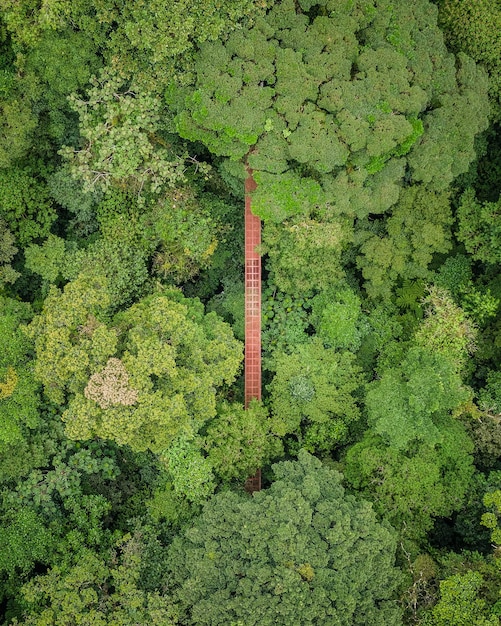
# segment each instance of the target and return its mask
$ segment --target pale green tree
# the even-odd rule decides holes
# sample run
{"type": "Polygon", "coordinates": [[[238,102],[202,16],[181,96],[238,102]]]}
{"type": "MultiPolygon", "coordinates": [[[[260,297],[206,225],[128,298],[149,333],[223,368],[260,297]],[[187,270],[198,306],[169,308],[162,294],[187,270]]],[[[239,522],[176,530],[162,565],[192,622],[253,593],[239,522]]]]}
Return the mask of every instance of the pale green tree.
{"type": "Polygon", "coordinates": [[[165,451],[178,435],[191,436],[216,413],[216,388],[234,380],[242,358],[241,343],[235,340],[229,326],[212,313],[205,315],[200,301],[186,299],[176,290],[155,293],[143,299],[109,321],[104,315],[110,304],[105,281],[82,275],[67,285],[62,293],[52,287],[41,315],[35,318],[28,331],[35,340],[37,354],[35,372],[50,398],[62,405],[66,392],[71,394],[70,403],[63,415],[68,436],[75,439],[87,439],[97,436],[128,445],[137,450],[165,451]]]}
{"type": "Polygon", "coordinates": [[[436,605],[429,611],[424,613],[424,618],[418,623],[424,626],[499,626],[500,621],[498,616],[481,596],[481,588],[484,583],[482,575],[476,571],[469,571],[463,574],[455,574],[440,582],[440,598],[436,605]]]}

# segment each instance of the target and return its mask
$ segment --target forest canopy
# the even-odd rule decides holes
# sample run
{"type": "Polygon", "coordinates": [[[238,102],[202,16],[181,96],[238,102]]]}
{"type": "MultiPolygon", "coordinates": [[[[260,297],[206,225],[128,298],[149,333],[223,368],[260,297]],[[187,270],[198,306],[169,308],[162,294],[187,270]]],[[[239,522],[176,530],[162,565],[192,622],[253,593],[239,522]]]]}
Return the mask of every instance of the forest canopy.
{"type": "Polygon", "coordinates": [[[249,624],[317,624],[435,626],[500,625],[501,410],[500,151],[500,8],[498,0],[155,0],[0,0],[0,624],[5,626],[249,624]],[[262,224],[262,398],[246,406],[244,392],[244,181],[250,170],[256,183],[250,205],[262,224]],[[250,495],[244,484],[260,469],[262,490],[250,495]]]}

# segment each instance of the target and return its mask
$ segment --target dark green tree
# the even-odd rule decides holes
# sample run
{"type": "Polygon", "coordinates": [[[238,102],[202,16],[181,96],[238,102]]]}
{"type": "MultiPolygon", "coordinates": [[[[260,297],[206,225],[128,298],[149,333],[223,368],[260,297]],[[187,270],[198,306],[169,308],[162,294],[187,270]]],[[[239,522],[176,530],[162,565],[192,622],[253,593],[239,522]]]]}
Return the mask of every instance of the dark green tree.
{"type": "Polygon", "coordinates": [[[400,612],[393,598],[400,574],[394,565],[395,543],[394,533],[388,526],[378,523],[370,505],[345,494],[340,475],[303,451],[298,461],[280,463],[274,466],[275,480],[269,488],[249,497],[230,492],[214,496],[194,525],[175,539],[169,552],[167,575],[168,586],[181,612],[183,624],[284,624],[338,624],[342,626],[353,626],[365,624],[387,626],[400,624],[400,612]]]}
{"type": "Polygon", "coordinates": [[[404,538],[422,542],[427,531],[432,528],[434,517],[448,517],[462,506],[474,469],[472,456],[473,444],[460,423],[450,417],[444,417],[437,424],[441,439],[439,444],[415,443],[406,450],[399,450],[387,444],[379,437],[368,431],[362,440],[349,448],[343,470],[348,483],[373,502],[376,511],[398,529],[404,538]]]}
{"type": "Polygon", "coordinates": [[[473,189],[469,189],[462,195],[458,210],[458,237],[472,258],[489,264],[498,264],[501,260],[501,256],[499,251],[501,242],[501,229],[499,225],[499,218],[501,207],[501,201],[493,202],[481,202],[477,200],[473,189]]]}
{"type": "Polygon", "coordinates": [[[367,243],[371,233],[357,242],[364,257],[359,262],[380,294],[381,278],[370,273],[375,259],[395,274],[423,275],[434,251],[447,250],[451,218],[444,192],[455,177],[467,170],[475,155],[473,137],[488,126],[487,82],[484,73],[464,54],[456,59],[447,52],[437,23],[437,8],[426,0],[411,5],[382,0],[344,4],[323,0],[313,12],[311,3],[288,0],[275,5],[250,28],[232,33],[224,42],[201,44],[195,58],[192,86],[173,86],[167,100],[176,112],[176,129],[183,138],[204,143],[213,154],[229,158],[222,166],[223,176],[244,176],[243,160],[248,160],[258,187],[253,196],[253,210],[267,222],[284,222],[284,236],[292,241],[286,246],[273,228],[265,229],[264,244],[277,269],[277,284],[284,289],[289,267],[294,290],[300,282],[316,285],[337,282],[342,274],[338,267],[340,254],[353,239],[353,220],[383,215],[397,205],[389,229],[385,254],[367,243]],[[423,185],[424,191],[409,196],[402,190],[407,183],[423,185]],[[414,225],[409,222],[407,207],[415,204],[418,209],[414,225]],[[296,283],[297,258],[306,259],[296,283]],[[437,214],[426,207],[431,199],[441,207],[437,214]],[[292,251],[304,248],[294,261],[292,251]],[[393,238],[397,244],[395,253],[390,251],[393,238]],[[399,258],[379,260],[395,254],[399,258]],[[397,206],[403,192],[401,210],[397,206]]]}
{"type": "Polygon", "coordinates": [[[438,2],[439,8],[439,22],[444,30],[447,42],[455,51],[463,51],[481,64],[488,71],[490,84],[489,88],[493,109],[492,113],[498,120],[501,113],[501,80],[500,76],[501,42],[501,10],[499,4],[496,0],[441,0],[438,2]]]}
{"type": "Polygon", "coordinates": [[[269,418],[268,410],[256,401],[252,401],[247,409],[236,403],[224,403],[217,407],[217,416],[208,423],[204,440],[204,448],[207,452],[208,458],[216,474],[224,480],[238,479],[244,480],[249,476],[255,474],[256,470],[268,464],[271,459],[282,457],[283,451],[282,441],[273,432],[273,421],[269,418]]]}

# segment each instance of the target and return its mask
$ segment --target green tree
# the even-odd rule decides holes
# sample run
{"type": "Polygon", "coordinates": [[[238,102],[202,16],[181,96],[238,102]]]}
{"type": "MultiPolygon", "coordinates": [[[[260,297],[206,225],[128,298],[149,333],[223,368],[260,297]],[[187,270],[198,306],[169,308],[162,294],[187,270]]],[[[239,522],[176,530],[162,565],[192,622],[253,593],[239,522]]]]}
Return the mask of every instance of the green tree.
{"type": "Polygon", "coordinates": [[[357,264],[366,280],[365,287],[372,297],[389,297],[392,287],[400,280],[428,279],[430,275],[428,268],[432,260],[433,254],[447,252],[450,247],[452,215],[447,192],[439,193],[427,190],[424,186],[416,185],[402,190],[399,200],[392,208],[388,217],[385,221],[362,220],[356,234],[356,241],[360,243],[360,255],[357,259],[357,264]]]}
{"type": "Polygon", "coordinates": [[[204,447],[215,472],[224,480],[238,479],[243,480],[249,476],[255,474],[256,470],[268,464],[270,460],[282,456],[283,448],[281,441],[273,432],[273,423],[268,414],[268,409],[256,401],[252,401],[246,409],[236,403],[224,403],[217,407],[217,416],[208,423],[204,440],[204,447]]]}
{"type": "Polygon", "coordinates": [[[112,186],[126,186],[140,194],[146,184],[155,193],[164,185],[172,186],[185,180],[185,161],[188,156],[184,149],[174,137],[162,136],[162,102],[156,94],[137,92],[130,88],[126,77],[114,74],[109,68],[104,68],[99,78],[91,78],[92,87],[88,91],[87,100],[83,100],[74,93],[71,97],[71,106],[79,116],[80,124],[81,144],[76,147],[67,146],[60,152],[66,158],[72,175],[83,182],[85,191],[106,190],[112,186]]]}
{"type": "Polygon", "coordinates": [[[377,522],[370,505],[345,494],[341,484],[341,476],[303,451],[298,461],[280,463],[274,466],[275,482],[267,489],[248,497],[229,492],[216,495],[207,503],[201,516],[184,534],[175,539],[170,550],[167,571],[169,587],[180,609],[184,624],[333,624],[352,626],[364,624],[395,626],[400,623],[399,610],[392,598],[400,577],[394,565],[395,542],[393,530],[377,522]]]}
{"type": "Polygon", "coordinates": [[[225,201],[207,192],[198,194],[187,185],[168,192],[155,204],[145,218],[150,225],[151,235],[158,244],[154,259],[155,272],[178,283],[193,279],[199,272],[210,267],[212,263],[212,257],[218,246],[220,240],[227,229],[222,220],[218,219],[219,205],[224,205],[225,201]]]}
{"type": "Polygon", "coordinates": [[[222,166],[223,176],[244,178],[243,159],[252,167],[258,188],[253,195],[253,211],[266,221],[263,240],[279,288],[289,291],[338,283],[343,276],[339,257],[353,240],[353,219],[360,220],[366,235],[355,240],[361,254],[358,263],[372,286],[372,296],[387,292],[384,282],[409,273],[413,278],[425,275],[433,253],[449,249],[451,216],[445,192],[454,178],[467,170],[475,156],[474,137],[488,126],[487,78],[468,56],[458,55],[457,62],[447,51],[436,22],[438,9],[426,0],[410,5],[382,0],[365,3],[339,3],[323,0],[313,12],[311,3],[288,0],[275,5],[250,28],[233,32],[225,41],[201,44],[195,58],[192,86],[173,85],[166,99],[175,112],[176,129],[183,138],[204,143],[211,153],[228,159],[222,166]],[[370,233],[370,222],[380,215],[382,231],[390,236],[370,233]],[[407,184],[421,184],[420,191],[405,191],[407,184]],[[394,212],[385,224],[384,214],[394,212]]]}
{"type": "Polygon", "coordinates": [[[439,22],[444,30],[447,42],[456,51],[461,50],[480,63],[489,72],[490,86],[490,93],[494,116],[498,119],[501,112],[500,104],[501,90],[500,68],[501,48],[501,11],[497,0],[482,0],[478,1],[466,0],[439,0],[439,22]]]}
{"type": "MultiPolygon", "coordinates": [[[[342,286],[345,273],[342,264],[341,254],[352,241],[350,229],[344,229],[341,220],[331,223],[316,219],[306,219],[302,217],[297,219],[291,218],[282,224],[266,223],[263,230],[263,239],[262,252],[267,255],[274,283],[282,290],[291,295],[304,294],[312,289],[321,290],[329,287],[333,288],[342,286]]],[[[273,202],[269,201],[269,206],[273,206],[273,202]]]]}
{"type": "Polygon", "coordinates": [[[15,282],[20,273],[13,269],[10,263],[15,255],[18,251],[14,244],[15,238],[7,227],[4,220],[0,218],[0,240],[1,244],[0,251],[0,289],[6,284],[15,282]]]}
{"type": "Polygon", "coordinates": [[[29,150],[34,132],[37,127],[38,118],[33,110],[31,102],[20,85],[16,90],[15,77],[8,81],[13,85],[8,94],[0,93],[0,112],[1,116],[0,133],[0,168],[6,168],[14,165],[15,161],[25,156],[29,150]]]}
{"type": "Polygon", "coordinates": [[[399,450],[387,444],[378,436],[368,431],[362,440],[348,449],[343,469],[346,479],[357,491],[374,503],[375,511],[397,528],[405,538],[421,541],[427,532],[432,528],[434,517],[447,517],[462,506],[474,469],[472,455],[473,445],[460,423],[446,416],[438,422],[441,438],[440,444],[416,443],[405,450],[399,450]]]}
{"type": "Polygon", "coordinates": [[[0,214],[3,218],[21,246],[25,246],[34,239],[47,236],[53,223],[57,217],[46,183],[29,167],[13,167],[0,171],[0,214]]]}
{"type": "Polygon", "coordinates": [[[298,447],[303,447],[311,451],[328,452],[338,445],[344,443],[349,439],[350,429],[360,417],[360,413],[355,394],[362,384],[361,372],[355,361],[354,355],[349,352],[340,353],[326,347],[316,338],[309,342],[298,346],[290,353],[276,353],[274,361],[275,376],[269,386],[271,408],[274,432],[280,436],[293,435],[298,441],[298,447]]]}
{"type": "Polygon", "coordinates": [[[464,574],[456,574],[440,582],[440,598],[438,602],[429,612],[425,613],[423,621],[418,622],[424,626],[499,626],[500,621],[498,616],[492,613],[485,600],[481,598],[479,592],[484,581],[480,573],[475,571],[470,571],[464,574]]]}
{"type": "Polygon", "coordinates": [[[116,333],[107,329],[99,318],[103,317],[111,304],[105,278],[101,276],[90,276],[82,274],[75,280],[67,284],[62,291],[52,286],[45,300],[41,314],[34,318],[27,330],[28,336],[34,340],[36,355],[34,367],[35,377],[43,384],[45,393],[50,400],[58,404],[63,404],[67,392],[74,393],[86,385],[89,375],[89,369],[95,367],[115,352],[117,339],[116,333]]]}
{"type": "Polygon", "coordinates": [[[379,379],[369,384],[366,399],[366,405],[369,423],[376,433],[383,436],[393,448],[404,449],[415,440],[423,441],[433,445],[440,442],[442,435],[440,429],[436,423],[438,419],[454,411],[472,397],[471,393],[463,384],[452,363],[439,353],[429,351],[419,347],[412,347],[398,367],[394,367],[384,370],[379,379]]]}
{"type": "Polygon", "coordinates": [[[24,617],[13,621],[11,625],[40,626],[50,624],[54,626],[65,626],[69,624],[92,624],[96,626],[107,626],[111,624],[118,626],[170,626],[177,623],[176,615],[168,597],[163,597],[157,592],[146,592],[141,587],[142,561],[144,549],[139,535],[128,535],[119,540],[114,551],[99,553],[89,550],[84,551],[78,560],[70,566],[55,565],[45,574],[37,576],[23,586],[21,600],[24,617]]]}
{"type": "Polygon", "coordinates": [[[317,333],[328,346],[335,349],[348,350],[355,352],[359,349],[362,338],[369,330],[367,321],[363,319],[361,307],[361,298],[351,289],[347,287],[334,291],[324,291],[313,298],[312,303],[311,321],[317,333]]]}
{"type": "Polygon", "coordinates": [[[32,318],[31,305],[0,296],[0,452],[0,456],[7,456],[11,453],[12,447],[24,440],[27,434],[27,429],[35,428],[39,422],[39,409],[40,403],[39,386],[33,377],[32,344],[22,331],[22,326],[32,318]]]}
{"type": "Polygon", "coordinates": [[[104,358],[86,373],[89,377],[78,389],[63,416],[69,436],[80,440],[97,436],[114,440],[121,445],[128,444],[134,449],[161,452],[167,449],[174,439],[181,434],[191,436],[209,419],[216,414],[216,387],[233,381],[241,361],[241,345],[233,337],[230,328],[213,313],[204,315],[201,302],[191,301],[174,291],[166,294],[155,294],[144,299],[116,317],[113,325],[104,332],[118,340],[108,358],[104,358]]]}
{"type": "Polygon", "coordinates": [[[499,224],[499,213],[501,205],[501,201],[493,202],[480,202],[476,199],[474,189],[468,189],[463,193],[458,209],[458,237],[473,258],[489,264],[498,264],[501,259],[499,249],[501,242],[501,232],[499,224]]]}
{"type": "Polygon", "coordinates": [[[168,5],[158,0],[154,0],[147,3],[123,4],[118,16],[116,6],[113,2],[101,3],[97,11],[101,19],[110,26],[118,22],[109,45],[112,61],[133,74],[135,82],[148,89],[161,90],[173,74],[181,81],[185,80],[184,72],[190,65],[190,54],[197,45],[203,42],[224,39],[227,33],[239,27],[242,21],[250,20],[266,6],[267,2],[262,0],[226,0],[223,4],[213,0],[178,0],[168,5]]]}
{"type": "Polygon", "coordinates": [[[433,280],[435,287],[446,289],[471,320],[480,326],[486,326],[491,318],[496,316],[499,306],[499,298],[491,293],[491,287],[485,285],[481,276],[479,281],[474,281],[472,262],[472,257],[464,254],[458,254],[446,259],[439,269],[433,280]]]}
{"type": "Polygon", "coordinates": [[[37,355],[34,371],[51,399],[62,404],[68,391],[72,395],[69,405],[63,415],[68,436],[75,439],[87,439],[97,436],[114,440],[121,445],[127,444],[136,450],[150,449],[158,453],[166,450],[178,435],[191,436],[216,413],[216,388],[233,381],[241,361],[241,344],[234,339],[230,328],[213,313],[205,315],[200,301],[184,298],[179,291],[158,292],[143,299],[109,321],[104,314],[110,303],[105,281],[81,274],[75,281],[69,282],[62,293],[52,287],[43,309],[28,330],[35,341],[37,355]]]}
{"type": "MultiPolygon", "coordinates": [[[[263,362],[263,368],[274,370],[273,359],[274,352],[290,352],[296,346],[309,340],[309,336],[306,331],[309,325],[309,316],[308,311],[311,307],[310,293],[291,294],[282,292],[272,284],[262,292],[262,331],[261,338],[264,357],[263,362]]],[[[243,307],[243,297],[241,305],[243,307]]]]}
{"type": "Polygon", "coordinates": [[[414,336],[415,343],[426,350],[445,357],[455,368],[457,372],[461,372],[466,366],[469,358],[476,349],[475,340],[477,330],[474,324],[470,321],[461,308],[456,305],[449,292],[439,287],[432,286],[423,301],[425,309],[425,316],[414,336]]]}

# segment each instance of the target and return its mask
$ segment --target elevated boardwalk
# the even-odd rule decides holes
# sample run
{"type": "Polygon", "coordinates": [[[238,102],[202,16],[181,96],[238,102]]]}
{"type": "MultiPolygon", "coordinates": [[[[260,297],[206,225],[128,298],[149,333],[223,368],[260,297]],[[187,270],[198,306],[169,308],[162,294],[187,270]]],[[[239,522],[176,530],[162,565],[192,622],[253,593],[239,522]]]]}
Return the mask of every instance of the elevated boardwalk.
{"type": "MultiPolygon", "coordinates": [[[[244,361],[245,373],[245,409],[252,399],[261,399],[261,257],[259,252],[261,241],[261,226],[260,219],[251,213],[251,200],[250,193],[256,189],[256,184],[252,176],[252,171],[247,169],[247,177],[245,181],[245,357],[244,361]]],[[[246,490],[250,492],[261,490],[261,473],[258,469],[256,474],[248,479],[246,483],[246,490]]]]}

